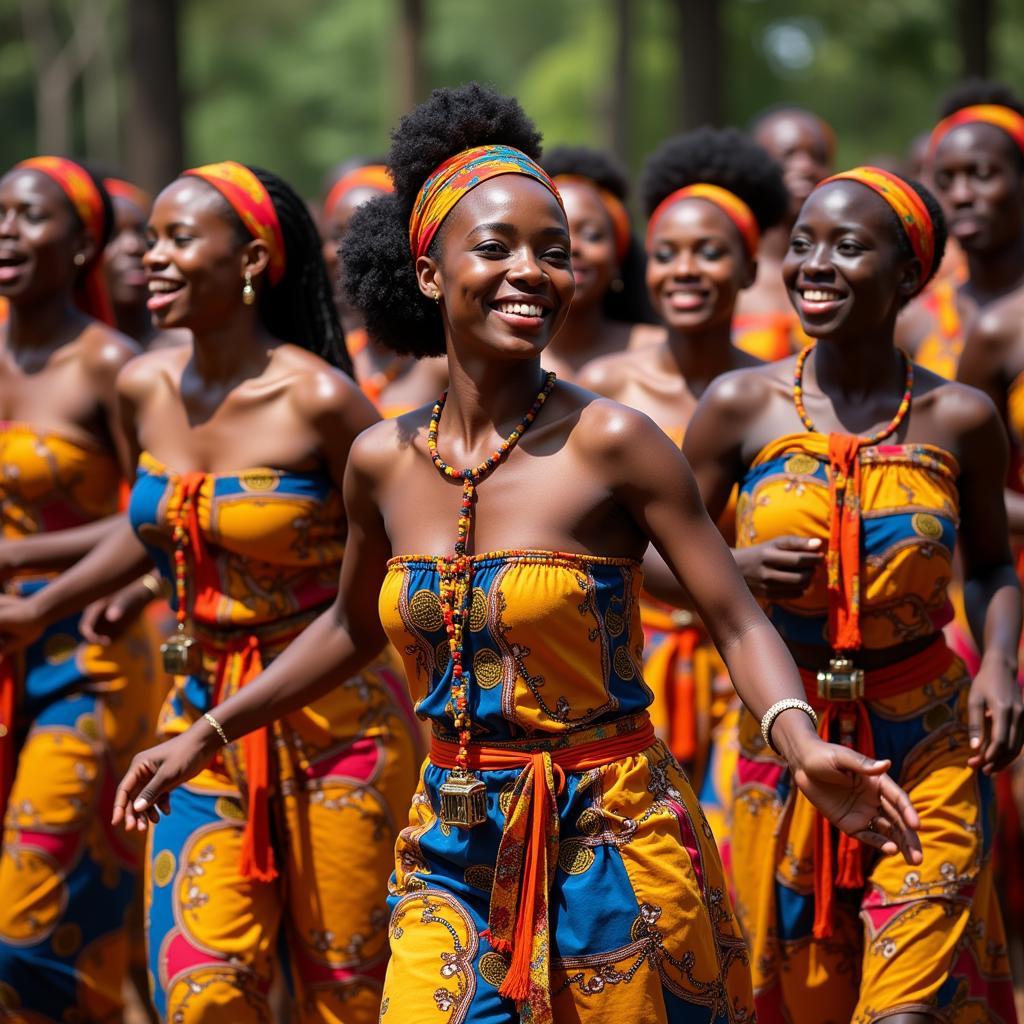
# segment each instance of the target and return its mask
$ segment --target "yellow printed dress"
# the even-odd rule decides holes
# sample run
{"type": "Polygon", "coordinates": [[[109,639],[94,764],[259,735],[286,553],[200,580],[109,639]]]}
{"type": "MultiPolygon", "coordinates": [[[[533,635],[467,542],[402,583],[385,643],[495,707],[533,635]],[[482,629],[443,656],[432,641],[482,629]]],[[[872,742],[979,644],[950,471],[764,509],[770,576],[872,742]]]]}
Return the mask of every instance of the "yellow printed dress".
{"type": "MultiPolygon", "coordinates": [[[[957,463],[947,452],[927,445],[881,445],[861,449],[860,626],[864,648],[879,650],[914,641],[931,642],[921,654],[897,663],[895,670],[866,671],[864,700],[822,699],[811,674],[802,672],[810,700],[835,723],[829,734],[838,742],[858,728],[856,747],[871,742],[875,756],[892,760],[891,774],[908,793],[921,818],[922,865],[912,868],[900,857],[880,857],[856,846],[863,884],[847,886],[825,869],[822,849],[815,850],[816,815],[796,790],[784,763],[764,745],[757,723],[744,711],[733,820],[734,883],[739,917],[750,940],[758,1019],[763,1024],[867,1024],[895,1011],[919,1012],[951,1024],[1016,1021],[1005,938],[989,860],[993,838],[992,780],[968,768],[967,698],[970,681],[962,662],[945,647],[941,631],[951,614],[948,590],[959,516],[957,463]],[[823,915],[815,893],[830,893],[831,912],[823,915]]],[[[742,484],[737,517],[738,546],[754,545],[787,533],[828,540],[831,514],[828,436],[800,433],[778,439],[757,455],[742,484]]],[[[828,598],[824,566],[801,597],[769,607],[772,622],[788,642],[827,647],[828,598]]],[[[831,858],[841,846],[832,829],[831,858]]]]}
{"type": "Polygon", "coordinates": [[[713,835],[686,778],[663,743],[655,739],[646,713],[652,696],[642,676],[643,646],[638,600],[643,574],[633,561],[523,550],[474,556],[469,627],[463,635],[463,661],[473,672],[468,698],[480,776],[486,787],[486,821],[467,830],[440,820],[440,788],[449,777],[453,724],[449,709],[453,670],[440,596],[440,560],[425,556],[392,559],[380,597],[381,621],[403,659],[418,713],[431,719],[435,738],[397,848],[390,906],[392,955],[381,1016],[383,1024],[478,1024],[642,1021],[646,1024],[751,1022],[753,1014],[746,949],[734,919],[713,835]],[[501,994],[511,966],[504,944],[519,906],[528,898],[529,994],[521,1001],[501,994]],[[525,813],[536,799],[550,800],[539,834],[524,830],[525,813]],[[532,850],[544,865],[532,889],[520,881],[532,850]]]}
{"type": "Polygon", "coordinates": [[[965,339],[964,331],[956,301],[957,292],[962,283],[959,275],[950,274],[935,280],[922,294],[918,301],[927,310],[932,322],[932,328],[919,345],[913,357],[916,363],[949,380],[956,379],[958,366],[965,339]]]}
{"type": "MultiPolygon", "coordinates": [[[[151,742],[159,689],[154,646],[144,623],[139,623],[108,648],[87,645],[80,636],[78,615],[48,626],[42,637],[17,656],[3,659],[0,669],[0,804],[6,804],[0,872],[0,1018],[33,1023],[120,1020],[122,982],[128,968],[130,936],[126,921],[142,859],[142,845],[109,826],[115,787],[134,753],[151,742]]],[[[79,526],[116,513],[120,475],[115,459],[103,449],[22,423],[0,422],[0,527],[6,540],[79,526]]],[[[8,590],[24,596],[46,586],[47,578],[24,576],[8,581],[8,590]]]]}
{"type": "MultiPolygon", "coordinates": [[[[209,1024],[269,1021],[268,998],[276,961],[285,950],[297,1021],[366,1024],[376,1022],[387,955],[387,883],[391,853],[415,784],[414,725],[397,662],[382,659],[358,677],[343,681],[315,703],[226,748],[212,766],[173,794],[172,812],[151,830],[147,884],[149,961],[156,1005],[162,1019],[209,1024]]],[[[172,551],[183,546],[189,584],[187,604],[203,662],[191,675],[178,677],[160,718],[162,735],[176,735],[253,677],[334,599],[343,549],[341,496],[326,474],[256,469],[235,474],[176,473],[143,453],[129,508],[133,526],[164,573],[173,578],[172,551]]]]}

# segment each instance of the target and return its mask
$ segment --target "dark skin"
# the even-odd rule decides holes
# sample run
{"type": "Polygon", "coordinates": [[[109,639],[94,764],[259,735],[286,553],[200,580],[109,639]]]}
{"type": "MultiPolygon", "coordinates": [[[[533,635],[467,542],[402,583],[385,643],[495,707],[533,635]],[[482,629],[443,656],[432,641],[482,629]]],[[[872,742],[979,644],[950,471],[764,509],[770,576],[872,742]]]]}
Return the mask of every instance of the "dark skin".
{"type": "Polygon", "coordinates": [[[737,309],[740,314],[764,314],[790,311],[788,296],[781,275],[782,261],[788,249],[790,230],[804,201],[817,183],[832,172],[832,142],[819,118],[808,111],[792,109],[779,111],[766,118],[758,125],[754,138],[783,168],[785,183],[791,197],[789,212],[783,222],[764,233],[758,255],[758,271],[755,283],[740,296],[737,309]]]}
{"type": "MultiPolygon", "coordinates": [[[[95,246],[58,184],[35,170],[13,170],[0,179],[0,295],[9,302],[9,319],[0,329],[0,419],[28,423],[41,432],[49,431],[116,456],[127,470],[128,455],[117,426],[115,382],[119,370],[139,351],[129,338],[82,313],[73,302],[74,286],[81,269],[95,258],[95,246]]],[[[108,533],[117,516],[76,528],[0,543],[0,572],[6,573],[57,570],[73,563],[108,533]]]]}
{"type": "MultiPolygon", "coordinates": [[[[369,380],[377,374],[397,375],[382,390],[379,402],[381,408],[405,409],[433,402],[444,388],[447,380],[444,363],[439,359],[414,360],[410,357],[400,357],[370,339],[363,350],[352,354],[354,370],[358,381],[369,380]]],[[[357,187],[346,192],[325,215],[322,226],[323,238],[322,251],[334,289],[335,304],[344,329],[347,334],[363,327],[360,312],[348,303],[341,287],[340,252],[352,216],[361,205],[383,194],[373,187],[357,187]]]]}
{"type": "MultiPolygon", "coordinates": [[[[177,472],[231,473],[264,466],[286,471],[324,470],[341,486],[350,448],[355,437],[379,418],[350,379],[311,353],[268,335],[258,317],[258,304],[244,305],[241,288],[247,271],[259,290],[269,262],[265,242],[240,239],[225,200],[207,183],[189,176],[171,184],[158,196],[147,230],[149,247],[144,260],[152,295],[163,297],[155,314],[160,327],[190,329],[195,343],[148,353],[122,372],[117,381],[119,418],[133,464],[143,449],[177,472]]],[[[0,625],[8,648],[29,642],[44,625],[78,609],[150,567],[146,550],[126,522],[104,543],[38,595],[1,606],[0,625]]],[[[93,629],[106,635],[120,628],[118,620],[91,624],[93,629]]]]}
{"type": "MultiPolygon", "coordinates": [[[[801,692],[793,664],[736,572],[730,554],[705,513],[685,461],[656,425],[643,415],[567,384],[559,384],[521,444],[482,486],[470,543],[474,551],[532,547],[640,557],[651,539],[693,592],[698,607],[708,618],[741,691],[760,714],[775,700],[801,692]],[[523,494],[546,494],[551,500],[522,504],[523,494]],[[524,508],[523,515],[508,516],[510,507],[524,508]]],[[[559,205],[542,185],[522,175],[504,175],[473,188],[450,212],[431,255],[418,258],[416,268],[421,291],[440,298],[452,382],[438,444],[453,465],[474,465],[494,450],[522,415],[542,384],[541,353],[565,317],[573,290],[568,229],[559,205]],[[504,305],[515,301],[540,308],[540,316],[514,315],[504,305]]],[[[228,736],[238,736],[314,699],[366,663],[385,640],[375,605],[365,597],[379,591],[390,555],[400,552],[451,553],[460,490],[433,468],[426,445],[427,416],[417,411],[367,430],[352,448],[344,489],[349,528],[338,599],[263,675],[214,710],[228,736]]],[[[788,711],[780,716],[773,737],[793,760],[796,776],[829,815],[873,845],[916,861],[916,815],[902,791],[884,774],[888,762],[873,762],[820,741],[805,715],[788,711]]],[[[137,757],[118,790],[114,821],[132,829],[157,819],[171,789],[196,773],[216,753],[220,740],[207,722],[137,757]]]]}
{"type": "Polygon", "coordinates": [[[596,188],[584,181],[559,181],[558,185],[570,231],[575,292],[567,318],[545,355],[545,365],[565,380],[575,380],[590,361],[625,350],[631,344],[632,325],[611,320],[604,315],[603,302],[619,272],[613,224],[596,188]]]}

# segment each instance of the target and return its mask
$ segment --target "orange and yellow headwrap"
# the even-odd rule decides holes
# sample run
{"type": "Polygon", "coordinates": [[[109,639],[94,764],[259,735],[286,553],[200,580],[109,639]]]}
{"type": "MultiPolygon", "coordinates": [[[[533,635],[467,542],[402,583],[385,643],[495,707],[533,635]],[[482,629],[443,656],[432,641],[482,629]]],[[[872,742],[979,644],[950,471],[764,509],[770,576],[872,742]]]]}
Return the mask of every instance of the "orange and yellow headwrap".
{"type": "Polygon", "coordinates": [[[656,224],[668,209],[681,200],[693,198],[705,199],[715,205],[724,212],[737,228],[750,258],[755,259],[760,241],[760,231],[755,217],[749,206],[738,196],[725,188],[709,183],[695,183],[674,191],[657,206],[648,221],[647,242],[649,247],[656,224]]]}
{"type": "Polygon", "coordinates": [[[110,177],[103,179],[104,186],[111,197],[123,199],[136,205],[145,213],[149,211],[152,205],[152,197],[144,190],[132,183],[124,179],[110,177]]]}
{"type": "Polygon", "coordinates": [[[92,176],[79,164],[69,159],[53,156],[38,156],[18,163],[15,169],[28,169],[42,173],[61,188],[93,242],[96,252],[90,265],[85,270],[77,290],[76,302],[85,313],[113,326],[115,319],[101,270],[101,256],[107,240],[108,225],[104,197],[92,176]]]}
{"type": "Polygon", "coordinates": [[[265,242],[268,248],[269,260],[268,276],[272,285],[277,284],[285,273],[285,252],[283,236],[279,220],[271,198],[264,186],[250,169],[234,161],[223,161],[187,170],[182,174],[201,178],[217,189],[232,207],[252,236],[265,242]]]}
{"type": "Polygon", "coordinates": [[[324,214],[329,216],[345,195],[358,188],[370,189],[383,193],[393,193],[394,186],[389,172],[385,166],[380,164],[371,164],[356,168],[340,177],[330,189],[324,202],[324,214]]]}
{"type": "Polygon", "coordinates": [[[903,179],[878,167],[860,166],[825,179],[817,185],[816,190],[834,181],[847,180],[858,182],[870,188],[883,198],[896,214],[914,253],[923,265],[919,291],[929,279],[934,259],[935,237],[934,225],[928,210],[918,193],[903,179]]]}
{"type": "Polygon", "coordinates": [[[632,237],[632,231],[629,215],[622,201],[610,191],[602,187],[594,180],[586,176],[566,173],[557,175],[553,179],[556,185],[563,184],[580,184],[588,186],[596,191],[612,224],[617,259],[620,265],[627,255],[632,237]]]}
{"type": "Polygon", "coordinates": [[[417,195],[410,218],[409,232],[410,246],[414,259],[425,254],[442,223],[460,199],[479,184],[503,174],[521,174],[533,178],[549,190],[561,206],[562,200],[552,179],[535,161],[518,149],[503,145],[486,145],[465,150],[446,160],[425,180],[417,195]]]}
{"type": "Polygon", "coordinates": [[[954,128],[971,123],[984,123],[994,125],[1008,134],[1024,155],[1024,116],[1009,107],[997,104],[977,104],[960,109],[944,119],[933,129],[929,141],[928,154],[932,157],[943,140],[954,128]]]}

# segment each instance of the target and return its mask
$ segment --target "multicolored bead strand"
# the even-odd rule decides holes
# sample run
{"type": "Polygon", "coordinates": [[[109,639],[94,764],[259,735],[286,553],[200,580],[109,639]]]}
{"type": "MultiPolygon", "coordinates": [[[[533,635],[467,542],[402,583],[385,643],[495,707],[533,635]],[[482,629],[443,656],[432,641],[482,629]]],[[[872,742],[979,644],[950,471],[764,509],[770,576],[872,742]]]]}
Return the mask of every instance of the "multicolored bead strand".
{"type": "Polygon", "coordinates": [[[440,600],[452,663],[451,707],[459,742],[458,766],[465,772],[468,768],[468,746],[471,740],[471,724],[468,701],[469,671],[463,663],[463,638],[470,612],[473,564],[467,553],[467,541],[471,529],[476,487],[506,458],[535,419],[554,388],[557,379],[555,372],[548,372],[543,387],[536,397],[529,411],[497,449],[476,467],[457,469],[447,464],[438,452],[437,443],[440,418],[447,399],[447,391],[442,394],[433,408],[428,430],[428,449],[434,465],[443,476],[454,481],[461,480],[463,490],[453,557],[439,559],[440,600]]]}
{"type": "MultiPolygon", "coordinates": [[[[912,361],[905,354],[901,352],[905,370],[905,383],[904,392],[895,415],[885,427],[863,440],[862,447],[873,446],[897,431],[910,410],[912,399],[914,378],[912,361]]],[[[803,400],[803,378],[806,361],[816,346],[810,345],[802,350],[796,359],[793,387],[793,397],[795,406],[802,423],[808,432],[817,433],[817,429],[806,411],[803,400]]]]}

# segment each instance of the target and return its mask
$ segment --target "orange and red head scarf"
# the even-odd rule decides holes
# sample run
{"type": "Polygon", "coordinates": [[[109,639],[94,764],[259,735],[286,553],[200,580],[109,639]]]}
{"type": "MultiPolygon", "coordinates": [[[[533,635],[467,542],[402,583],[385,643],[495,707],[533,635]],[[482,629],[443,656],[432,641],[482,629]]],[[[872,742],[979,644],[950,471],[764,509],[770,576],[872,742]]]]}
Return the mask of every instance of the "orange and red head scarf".
{"type": "Polygon", "coordinates": [[[586,185],[596,191],[612,225],[617,259],[620,265],[627,255],[632,239],[632,231],[628,213],[623,203],[618,197],[589,177],[582,175],[567,173],[556,175],[554,179],[556,186],[563,183],[586,185]]]}
{"type": "Polygon", "coordinates": [[[410,246],[414,259],[425,254],[442,223],[460,199],[479,184],[503,174],[521,174],[533,178],[549,190],[562,207],[562,201],[555,184],[548,174],[531,158],[516,148],[503,145],[486,145],[465,150],[446,160],[424,182],[416,198],[410,218],[409,230],[410,246]]]}
{"type": "Polygon", "coordinates": [[[113,326],[115,320],[102,271],[102,254],[109,234],[108,201],[96,181],[86,169],[74,161],[57,156],[39,156],[20,162],[15,170],[27,169],[43,174],[61,188],[94,244],[95,250],[93,259],[83,270],[76,293],[76,302],[85,313],[113,326]]]}
{"type": "Polygon", "coordinates": [[[393,193],[394,186],[389,172],[385,166],[380,164],[368,164],[354,169],[340,177],[331,188],[324,201],[324,214],[329,217],[344,197],[356,189],[369,189],[383,193],[393,193]]]}
{"type": "Polygon", "coordinates": [[[858,182],[870,188],[884,200],[895,213],[910,243],[912,250],[923,266],[918,290],[922,290],[929,278],[934,261],[935,231],[931,215],[918,193],[900,177],[877,167],[861,166],[832,176],[819,183],[816,189],[835,181],[846,180],[858,182]]]}
{"type": "Polygon", "coordinates": [[[250,169],[235,161],[223,161],[187,170],[182,175],[199,177],[214,187],[229,203],[253,238],[262,240],[267,246],[269,258],[268,274],[271,285],[276,285],[285,273],[285,247],[280,221],[270,196],[263,184],[250,169]]]}
{"type": "Polygon", "coordinates": [[[944,138],[954,129],[963,125],[973,123],[984,123],[993,125],[1004,131],[1024,154],[1024,116],[1011,108],[997,104],[978,104],[965,107],[944,118],[933,130],[930,137],[928,150],[929,156],[933,156],[944,138]]]}
{"type": "Polygon", "coordinates": [[[753,260],[756,256],[760,241],[760,232],[755,216],[747,203],[734,193],[717,185],[709,183],[694,183],[674,191],[658,204],[648,221],[647,242],[649,247],[657,223],[669,208],[681,200],[695,198],[707,200],[719,208],[735,226],[739,232],[748,255],[753,260]]]}
{"type": "Polygon", "coordinates": [[[132,203],[145,213],[149,211],[152,205],[152,198],[147,192],[134,184],[124,179],[109,177],[103,179],[103,184],[109,195],[114,198],[119,198],[132,203]]]}

